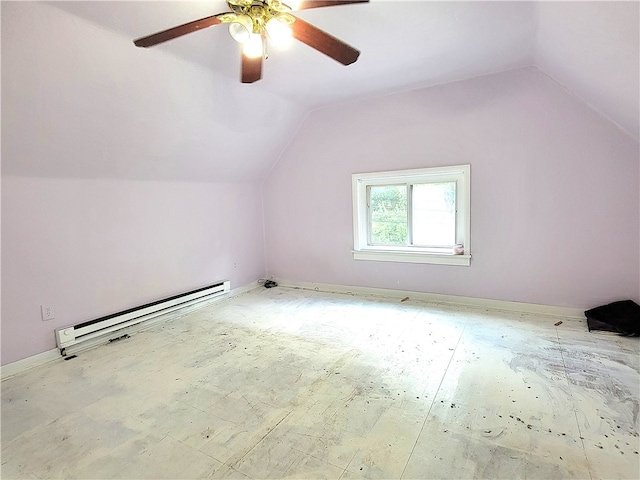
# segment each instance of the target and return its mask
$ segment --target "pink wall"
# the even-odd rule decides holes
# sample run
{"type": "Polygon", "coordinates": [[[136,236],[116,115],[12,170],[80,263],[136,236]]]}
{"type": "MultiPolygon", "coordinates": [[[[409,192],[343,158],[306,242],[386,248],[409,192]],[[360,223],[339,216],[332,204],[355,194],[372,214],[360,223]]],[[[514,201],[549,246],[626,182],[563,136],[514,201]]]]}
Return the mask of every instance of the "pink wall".
{"type": "Polygon", "coordinates": [[[212,283],[218,280],[230,280],[233,289],[251,283],[264,274],[261,198],[256,185],[110,180],[65,180],[4,176],[2,182],[2,364],[55,348],[54,329],[94,318],[212,283]],[[42,322],[40,312],[40,304],[54,306],[56,320],[42,322]]]}
{"type": "Polygon", "coordinates": [[[374,287],[583,308],[626,297],[640,301],[639,263],[638,142],[574,97],[540,71],[530,68],[414,91],[330,107],[312,113],[263,184],[267,265],[268,275],[298,281],[374,287]],[[471,163],[473,265],[467,267],[362,261],[352,259],[351,173],[446,165],[471,163]]]}
{"type": "Polygon", "coordinates": [[[263,218],[259,179],[273,162],[300,117],[300,112],[285,100],[257,91],[242,91],[240,83],[160,49],[136,49],[131,39],[58,9],[55,3],[2,1],[2,365],[55,348],[53,330],[222,280],[230,280],[232,288],[248,285],[264,274],[263,218]],[[40,304],[52,305],[56,313],[55,321],[41,321],[40,304]],[[255,129],[254,143],[238,150],[247,129],[255,129]],[[246,122],[245,112],[261,111],[246,122]],[[282,123],[271,125],[273,117],[282,123]]]}
{"type": "Polygon", "coordinates": [[[239,83],[235,74],[228,77],[172,53],[172,49],[135,49],[129,38],[58,9],[55,3],[2,1],[2,365],[54,348],[54,329],[227,278],[238,288],[264,275],[265,244],[270,274],[301,281],[382,287],[560,305],[586,307],[619,298],[640,298],[638,144],[536,70],[525,70],[322,109],[311,114],[263,184],[262,196],[257,184],[274,161],[305,113],[289,100],[239,83]],[[350,176],[357,172],[460,163],[472,164],[472,231],[474,260],[471,268],[353,261],[350,176]],[[53,305],[57,319],[45,323],[40,319],[40,304],[53,305]]]}

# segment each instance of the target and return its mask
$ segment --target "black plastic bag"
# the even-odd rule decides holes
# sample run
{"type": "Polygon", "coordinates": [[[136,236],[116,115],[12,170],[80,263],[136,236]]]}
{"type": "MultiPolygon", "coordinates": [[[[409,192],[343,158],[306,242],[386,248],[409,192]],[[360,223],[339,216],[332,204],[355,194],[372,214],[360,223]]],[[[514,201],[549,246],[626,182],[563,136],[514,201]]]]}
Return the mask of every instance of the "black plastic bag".
{"type": "Polygon", "coordinates": [[[631,300],[624,300],[615,302],[588,310],[584,312],[586,317],[589,331],[595,330],[617,332],[624,335],[633,336],[640,336],[640,306],[631,300]]]}

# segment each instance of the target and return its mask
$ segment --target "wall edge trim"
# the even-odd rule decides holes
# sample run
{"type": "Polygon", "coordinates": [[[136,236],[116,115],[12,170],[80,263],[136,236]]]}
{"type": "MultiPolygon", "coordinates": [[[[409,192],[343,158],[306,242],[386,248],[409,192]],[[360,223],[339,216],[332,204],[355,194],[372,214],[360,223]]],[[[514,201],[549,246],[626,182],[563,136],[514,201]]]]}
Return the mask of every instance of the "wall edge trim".
{"type": "Polygon", "coordinates": [[[488,308],[505,311],[535,314],[584,320],[584,309],[517,302],[451,295],[370,287],[339,285],[297,281],[285,279],[276,279],[277,283],[283,287],[320,291],[330,293],[349,294],[395,298],[401,299],[407,296],[416,300],[420,300],[430,303],[438,303],[488,308]]]}
{"type": "Polygon", "coordinates": [[[11,363],[4,365],[0,367],[0,372],[1,382],[13,376],[36,367],[52,362],[62,357],[58,348],[55,348],[38,354],[33,355],[11,363]]]}

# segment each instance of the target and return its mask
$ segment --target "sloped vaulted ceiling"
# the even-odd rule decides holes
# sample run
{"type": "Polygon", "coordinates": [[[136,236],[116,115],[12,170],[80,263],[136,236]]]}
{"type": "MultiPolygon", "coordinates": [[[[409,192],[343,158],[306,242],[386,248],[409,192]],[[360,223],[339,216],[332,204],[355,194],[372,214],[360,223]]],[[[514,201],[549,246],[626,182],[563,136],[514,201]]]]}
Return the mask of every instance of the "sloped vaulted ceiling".
{"type": "Polygon", "coordinates": [[[535,65],[572,91],[637,139],[639,135],[640,82],[639,77],[639,9],[640,3],[634,2],[542,2],[537,5],[538,26],[536,34],[535,65]]]}
{"type": "Polygon", "coordinates": [[[2,112],[18,112],[8,121],[3,116],[3,172],[16,175],[226,181],[256,181],[264,177],[309,111],[333,103],[438,84],[528,66],[536,66],[637,139],[639,135],[638,2],[450,2],[373,0],[368,4],[315,9],[299,12],[299,16],[362,50],[357,63],[345,67],[297,42],[286,51],[272,50],[264,68],[262,81],[247,86],[239,83],[240,51],[223,26],[207,29],[149,49],[134,48],[132,39],[228,9],[222,0],[202,2],[2,2],[2,112]]]}

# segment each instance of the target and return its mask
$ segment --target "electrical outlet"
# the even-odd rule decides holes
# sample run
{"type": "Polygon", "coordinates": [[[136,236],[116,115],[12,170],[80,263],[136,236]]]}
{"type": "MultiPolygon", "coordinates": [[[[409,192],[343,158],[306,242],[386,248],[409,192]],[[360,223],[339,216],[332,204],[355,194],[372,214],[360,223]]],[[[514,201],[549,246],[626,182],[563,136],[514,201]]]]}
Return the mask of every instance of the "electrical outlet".
{"type": "Polygon", "coordinates": [[[55,313],[53,307],[45,305],[41,305],[41,310],[42,320],[44,321],[51,320],[55,318],[55,313]]]}
{"type": "Polygon", "coordinates": [[[237,269],[237,262],[234,262],[233,264],[233,268],[234,270],[237,269]]]}

